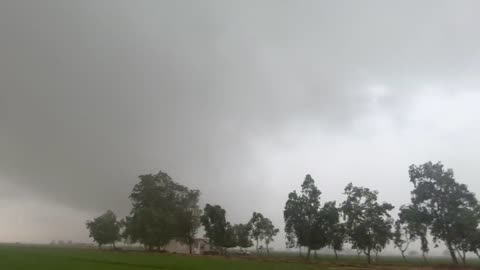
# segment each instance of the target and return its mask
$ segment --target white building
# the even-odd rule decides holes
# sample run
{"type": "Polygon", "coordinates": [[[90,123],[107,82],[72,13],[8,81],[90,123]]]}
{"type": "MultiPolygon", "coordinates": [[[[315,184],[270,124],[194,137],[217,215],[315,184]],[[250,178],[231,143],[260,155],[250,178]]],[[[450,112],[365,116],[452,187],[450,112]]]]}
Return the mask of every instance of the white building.
{"type": "MultiPolygon", "coordinates": [[[[165,247],[165,251],[172,253],[189,254],[189,245],[186,244],[177,240],[171,240],[165,247]]],[[[208,239],[202,238],[198,238],[194,240],[194,244],[192,246],[192,254],[199,255],[203,254],[206,251],[210,251],[210,247],[208,239]]]]}

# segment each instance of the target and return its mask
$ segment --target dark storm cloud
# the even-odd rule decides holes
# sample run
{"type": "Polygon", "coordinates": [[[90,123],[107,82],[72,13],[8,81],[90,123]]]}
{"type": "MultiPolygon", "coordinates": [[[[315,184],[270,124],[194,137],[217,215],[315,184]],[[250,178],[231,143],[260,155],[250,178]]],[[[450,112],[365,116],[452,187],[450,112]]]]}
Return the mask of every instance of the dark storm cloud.
{"type": "Polygon", "coordinates": [[[455,85],[470,90],[478,85],[479,48],[477,2],[465,2],[454,6],[441,1],[422,2],[404,1],[400,3],[324,1],[134,1],[4,1],[0,5],[0,177],[48,201],[82,210],[95,211],[111,208],[126,213],[128,209],[128,195],[139,174],[164,170],[183,183],[202,190],[205,200],[223,204],[237,216],[244,207],[251,210],[270,198],[264,192],[275,192],[253,153],[257,138],[274,143],[293,127],[313,127],[327,133],[347,134],[351,124],[378,105],[401,120],[398,108],[407,108],[419,88],[433,85],[451,91],[455,85]],[[249,206],[242,205],[246,196],[249,206]]]}

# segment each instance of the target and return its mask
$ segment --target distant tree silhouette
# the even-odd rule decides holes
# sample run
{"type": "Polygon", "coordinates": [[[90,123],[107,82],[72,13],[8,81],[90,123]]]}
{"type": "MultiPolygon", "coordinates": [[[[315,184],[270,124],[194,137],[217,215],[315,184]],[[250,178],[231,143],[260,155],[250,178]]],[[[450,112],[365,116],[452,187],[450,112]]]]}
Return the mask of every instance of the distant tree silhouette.
{"type": "Polygon", "coordinates": [[[320,198],[321,192],[315,185],[314,179],[308,174],[307,174],[301,188],[301,193],[299,194],[295,191],[290,193],[284,209],[285,230],[287,237],[287,244],[289,247],[298,246],[304,246],[308,248],[307,255],[309,259],[311,251],[322,247],[316,234],[318,232],[315,228],[317,219],[320,211],[320,198]]]}
{"type": "MultiPolygon", "coordinates": [[[[99,248],[103,245],[108,244],[112,244],[115,248],[115,242],[121,239],[120,232],[121,226],[117,219],[115,214],[109,209],[107,212],[96,218],[92,221],[87,221],[86,226],[90,233],[90,237],[92,237],[94,241],[98,244],[99,248]]],[[[64,245],[63,241],[58,242],[62,245],[64,245]]]]}
{"type": "Polygon", "coordinates": [[[189,249],[191,254],[195,236],[200,224],[200,219],[201,211],[198,206],[200,192],[197,190],[191,190],[184,186],[173,181],[171,177],[166,173],[161,171],[156,174],[148,174],[139,176],[140,182],[135,185],[130,196],[133,205],[130,215],[125,218],[125,225],[124,238],[131,242],[140,242],[149,250],[160,249],[174,239],[179,240],[189,245],[189,249]]]}
{"type": "Polygon", "coordinates": [[[415,236],[407,224],[400,219],[395,221],[395,230],[393,234],[393,240],[395,247],[399,249],[401,253],[401,255],[404,261],[407,262],[407,260],[405,256],[405,253],[409,247],[410,243],[414,241],[415,240],[415,236]]]}
{"type": "Polygon", "coordinates": [[[248,248],[254,245],[250,238],[250,233],[252,228],[250,224],[236,224],[232,227],[235,233],[236,242],[238,246],[242,249],[248,248]]]}
{"type": "Polygon", "coordinates": [[[474,194],[468,190],[467,186],[456,182],[452,169],[444,169],[444,164],[428,162],[419,166],[411,165],[409,169],[410,180],[413,184],[414,188],[412,192],[411,205],[408,207],[414,212],[410,215],[421,218],[421,223],[424,227],[429,229],[435,243],[443,240],[447,248],[454,264],[458,264],[457,254],[461,259],[463,263],[466,264],[466,253],[472,249],[470,240],[475,238],[480,218],[479,206],[474,194]]]}
{"type": "Polygon", "coordinates": [[[366,188],[353,186],[350,182],[345,189],[345,193],[347,198],[342,205],[342,211],[346,219],[345,225],[348,238],[352,245],[352,248],[360,251],[367,256],[368,263],[371,263],[371,252],[379,253],[388,243],[392,237],[392,225],[393,221],[390,216],[389,211],[395,207],[388,203],[378,203],[378,192],[366,188]]]}
{"type": "Polygon", "coordinates": [[[290,193],[284,209],[285,229],[287,240],[287,247],[302,246],[307,247],[307,258],[309,258],[312,250],[317,250],[329,246],[333,249],[337,256],[337,251],[342,250],[345,236],[345,227],[340,222],[340,214],[335,202],[326,202],[322,208],[320,200],[321,191],[315,186],[315,182],[310,175],[306,175],[305,179],[301,187],[301,193],[299,194],[295,191],[290,193]]]}
{"type": "Polygon", "coordinates": [[[221,206],[217,205],[213,205],[207,204],[204,209],[203,214],[201,218],[201,222],[204,227],[206,233],[205,235],[209,238],[210,244],[221,250],[222,253],[226,253],[227,249],[233,247],[237,246],[234,229],[229,222],[226,221],[226,212],[221,206]]]}

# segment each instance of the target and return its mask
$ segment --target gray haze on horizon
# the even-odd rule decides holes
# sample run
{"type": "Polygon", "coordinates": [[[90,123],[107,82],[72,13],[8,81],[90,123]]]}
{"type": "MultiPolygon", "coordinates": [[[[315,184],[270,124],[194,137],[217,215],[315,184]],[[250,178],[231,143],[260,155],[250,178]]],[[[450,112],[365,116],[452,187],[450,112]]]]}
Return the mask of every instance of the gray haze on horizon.
{"type": "MultiPolygon", "coordinates": [[[[247,221],[254,210],[269,216],[283,231],[282,210],[289,191],[298,189],[306,173],[311,173],[323,193],[322,200],[343,200],[342,191],[348,182],[379,190],[381,199],[399,206],[409,202],[408,165],[438,160],[454,169],[458,180],[468,185],[473,192],[480,193],[479,173],[476,169],[480,155],[475,149],[480,145],[480,76],[480,43],[478,10],[480,3],[475,1],[360,1],[45,1],[1,1],[0,11],[0,241],[47,242],[54,239],[88,241],[84,221],[110,208],[123,217],[130,209],[129,194],[139,175],[163,170],[179,182],[202,191],[202,203],[221,204],[227,211],[229,220],[235,223],[247,221]]],[[[275,247],[284,247],[283,236],[277,238],[275,247]]]]}

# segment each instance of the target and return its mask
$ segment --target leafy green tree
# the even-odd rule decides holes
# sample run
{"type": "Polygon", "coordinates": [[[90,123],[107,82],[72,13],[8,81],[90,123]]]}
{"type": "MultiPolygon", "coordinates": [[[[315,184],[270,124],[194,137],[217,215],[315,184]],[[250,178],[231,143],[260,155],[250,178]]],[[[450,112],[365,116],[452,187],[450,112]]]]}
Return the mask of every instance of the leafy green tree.
{"type": "MultiPolygon", "coordinates": [[[[429,243],[427,238],[428,232],[428,228],[426,224],[430,223],[429,222],[429,217],[425,213],[421,211],[414,205],[410,205],[406,206],[401,206],[399,214],[399,221],[401,224],[401,226],[406,226],[405,230],[408,230],[408,233],[413,241],[417,239],[420,239],[422,254],[422,256],[425,262],[428,263],[426,255],[429,251],[429,243]]],[[[409,239],[408,238],[403,239],[409,239]]]]}
{"type": "Polygon", "coordinates": [[[460,208],[456,214],[457,218],[455,223],[453,224],[452,229],[455,233],[455,237],[453,243],[458,255],[461,259],[465,267],[466,264],[466,256],[469,251],[471,251],[471,245],[472,239],[474,239],[476,235],[479,219],[479,213],[476,211],[472,211],[469,209],[460,208]]]}
{"type": "Polygon", "coordinates": [[[392,228],[393,223],[393,219],[389,218],[385,221],[387,222],[380,223],[375,227],[374,227],[376,232],[373,236],[373,240],[375,244],[374,253],[375,251],[375,261],[378,261],[378,254],[388,245],[390,241],[393,237],[392,228]]]}
{"type": "Polygon", "coordinates": [[[231,248],[239,246],[238,245],[237,235],[236,235],[234,226],[232,226],[228,221],[225,230],[225,235],[224,240],[221,246],[224,250],[225,255],[228,251],[228,248],[231,248]]]}
{"type": "Polygon", "coordinates": [[[130,196],[133,205],[130,215],[125,220],[125,227],[124,237],[131,242],[139,242],[143,244],[150,250],[163,248],[171,239],[177,239],[186,243],[191,247],[195,233],[199,227],[199,221],[200,211],[198,207],[199,191],[190,189],[173,181],[169,175],[160,171],[160,173],[143,175],[139,176],[140,182],[134,186],[133,190],[130,196]]]}
{"type": "Polygon", "coordinates": [[[260,241],[265,241],[265,243],[267,254],[269,253],[269,244],[274,241],[274,237],[278,234],[279,230],[275,227],[270,219],[265,217],[260,213],[254,212],[248,224],[251,229],[250,231],[252,239],[256,240],[256,250],[258,254],[260,252],[259,245],[260,241]]]}
{"type": "Polygon", "coordinates": [[[211,245],[219,249],[224,253],[226,253],[227,249],[233,247],[237,246],[237,242],[234,227],[230,223],[226,221],[226,212],[221,206],[217,205],[213,205],[207,204],[204,209],[203,214],[201,217],[201,223],[204,227],[205,231],[205,236],[208,237],[211,245]]]}
{"type": "Polygon", "coordinates": [[[338,258],[338,252],[343,250],[343,246],[345,241],[346,233],[345,227],[344,224],[338,223],[333,227],[333,229],[330,235],[330,246],[334,252],[336,260],[337,262],[338,258]]]}
{"type": "Polygon", "coordinates": [[[90,237],[92,237],[94,241],[98,244],[99,248],[103,245],[108,244],[112,244],[115,248],[115,242],[120,240],[120,235],[121,223],[117,219],[115,214],[109,209],[107,212],[96,218],[92,221],[87,221],[86,226],[90,233],[90,237]]]}
{"type": "Polygon", "coordinates": [[[437,244],[441,241],[445,243],[452,259],[453,263],[458,264],[457,254],[465,262],[469,239],[476,230],[479,222],[479,216],[478,203],[473,193],[469,191],[466,185],[456,182],[452,169],[444,169],[444,164],[428,162],[418,166],[412,164],[409,168],[410,181],[414,184],[411,201],[412,202],[411,209],[414,209],[419,216],[425,217],[422,223],[430,232],[433,237],[433,241],[437,244]]]}
{"type": "Polygon", "coordinates": [[[138,242],[142,243],[150,250],[156,247],[158,249],[164,246],[176,236],[175,229],[176,229],[175,216],[175,189],[180,189],[180,185],[174,183],[169,175],[161,171],[155,175],[149,174],[139,176],[140,182],[134,186],[133,190],[130,196],[133,206],[130,217],[126,217],[126,234],[132,242],[138,242]]]}
{"type": "Polygon", "coordinates": [[[377,253],[387,245],[392,236],[391,230],[393,223],[389,213],[394,207],[388,203],[378,203],[378,192],[366,188],[353,186],[350,182],[345,189],[345,193],[347,197],[341,208],[346,220],[345,225],[347,235],[352,245],[352,248],[362,252],[366,255],[368,263],[371,263],[371,251],[377,253]]]}
{"type": "Polygon", "coordinates": [[[426,257],[426,253],[427,255],[429,251],[429,243],[427,237],[427,232],[426,230],[420,235],[419,235],[421,242],[421,244],[422,256],[426,264],[428,261],[426,257]]]}
{"type": "Polygon", "coordinates": [[[295,190],[289,194],[288,199],[285,206],[284,212],[284,216],[285,226],[284,228],[286,236],[286,247],[291,248],[298,247],[300,256],[301,256],[301,250],[302,246],[301,243],[305,242],[304,237],[306,224],[305,219],[301,214],[301,206],[300,197],[295,190]]]}
{"type": "Polygon", "coordinates": [[[235,235],[237,245],[242,249],[248,248],[254,245],[250,238],[251,226],[250,224],[237,224],[233,226],[233,228],[235,235]]]}
{"type": "MultiPolygon", "coordinates": [[[[285,228],[286,236],[285,234],[286,239],[285,244],[287,248],[293,248],[298,247],[299,249],[300,250],[301,248],[302,247],[298,245],[298,240],[297,242],[296,235],[292,232],[287,232],[287,230],[289,229],[285,228]]],[[[300,256],[301,254],[301,250],[300,252],[299,250],[300,256]]]]}
{"type": "Polygon", "coordinates": [[[251,235],[252,239],[256,241],[256,250],[258,254],[259,252],[259,243],[263,240],[265,236],[264,219],[263,215],[260,213],[254,212],[249,222],[249,226],[251,227],[251,235]]]}
{"type": "Polygon", "coordinates": [[[304,246],[308,248],[307,256],[309,259],[312,248],[314,250],[320,248],[319,242],[318,231],[316,229],[318,216],[320,211],[320,198],[321,192],[315,185],[313,178],[307,174],[301,188],[301,195],[294,191],[289,194],[284,210],[285,229],[287,240],[287,246],[291,247],[294,246],[304,246]]]}
{"type": "Polygon", "coordinates": [[[222,246],[224,241],[227,224],[226,217],[226,211],[218,205],[212,206],[214,205],[206,204],[203,213],[201,217],[201,222],[204,227],[205,231],[205,235],[209,240],[212,245],[218,247],[222,246]]]}
{"type": "Polygon", "coordinates": [[[316,234],[319,241],[318,241],[320,248],[328,246],[334,251],[336,259],[337,261],[338,257],[337,251],[341,251],[343,249],[343,245],[345,238],[345,230],[344,226],[340,222],[340,210],[336,206],[336,201],[331,201],[325,203],[321,209],[317,218],[316,223],[316,234]]]}
{"type": "Polygon", "coordinates": [[[176,213],[178,235],[178,239],[189,246],[189,253],[192,254],[193,245],[195,240],[195,237],[201,224],[200,225],[200,220],[202,212],[199,208],[198,204],[199,200],[200,192],[197,190],[189,190],[179,195],[179,207],[176,213]]]}
{"type": "Polygon", "coordinates": [[[479,255],[480,245],[480,230],[478,229],[477,229],[473,236],[470,239],[469,243],[470,251],[476,254],[479,259],[480,259],[480,253],[479,255]]]}
{"type": "Polygon", "coordinates": [[[279,229],[274,226],[270,219],[266,218],[264,218],[262,224],[263,222],[264,234],[264,239],[267,252],[268,255],[269,253],[269,244],[274,241],[274,237],[279,233],[279,229]]]}
{"type": "Polygon", "coordinates": [[[404,261],[407,262],[407,260],[405,256],[405,252],[406,252],[411,242],[415,241],[415,235],[411,232],[409,227],[408,224],[407,224],[400,219],[395,221],[395,230],[393,234],[393,240],[395,247],[399,249],[401,253],[401,255],[404,261]]]}
{"type": "Polygon", "coordinates": [[[152,208],[143,208],[141,209],[137,209],[131,213],[131,216],[126,218],[126,227],[125,232],[129,241],[132,242],[139,242],[145,245],[146,248],[151,251],[155,248],[160,249],[170,242],[169,241],[175,238],[175,220],[172,212],[162,211],[152,208]]]}

